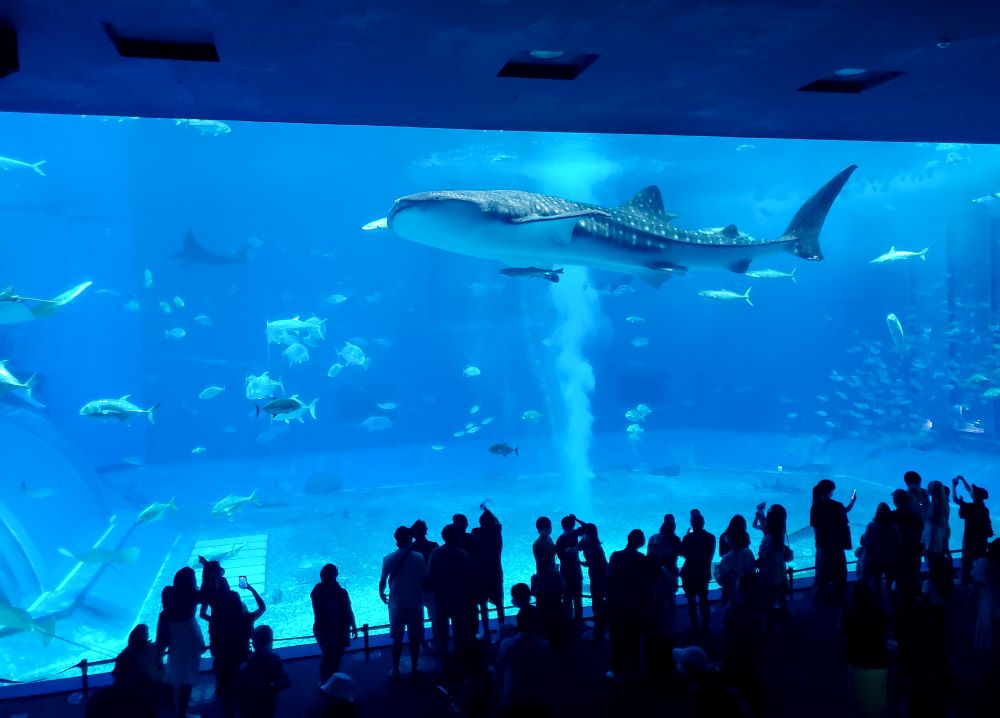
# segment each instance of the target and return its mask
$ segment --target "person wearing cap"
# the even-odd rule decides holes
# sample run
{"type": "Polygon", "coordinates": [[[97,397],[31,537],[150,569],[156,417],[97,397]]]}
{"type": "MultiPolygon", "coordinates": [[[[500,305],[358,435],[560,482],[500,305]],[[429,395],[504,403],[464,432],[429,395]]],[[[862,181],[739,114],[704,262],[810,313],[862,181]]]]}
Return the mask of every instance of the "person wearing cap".
{"type": "Polygon", "coordinates": [[[398,678],[404,630],[407,634],[411,661],[411,673],[417,674],[420,648],[424,637],[423,612],[423,584],[426,573],[426,565],[421,554],[415,550],[410,529],[400,525],[394,534],[397,549],[384,557],[379,585],[379,597],[388,607],[389,613],[390,635],[392,642],[392,669],[389,677],[398,678]],[[387,585],[391,593],[386,594],[387,585]]]}
{"type": "Polygon", "coordinates": [[[955,503],[959,506],[959,517],[965,521],[962,545],[962,584],[968,585],[975,560],[986,556],[989,538],[994,534],[988,508],[985,503],[989,496],[988,491],[984,488],[974,484],[970,485],[962,475],[952,478],[952,491],[955,503]],[[958,489],[959,483],[971,494],[972,502],[967,501],[960,496],[958,489]]]}

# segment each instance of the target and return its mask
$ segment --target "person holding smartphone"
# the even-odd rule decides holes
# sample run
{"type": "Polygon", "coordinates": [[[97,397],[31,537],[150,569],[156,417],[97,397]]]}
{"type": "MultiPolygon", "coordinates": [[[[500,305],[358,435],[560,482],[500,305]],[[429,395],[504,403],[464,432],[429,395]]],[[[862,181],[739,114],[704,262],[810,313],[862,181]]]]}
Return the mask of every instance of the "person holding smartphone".
{"type": "Polygon", "coordinates": [[[831,479],[821,479],[813,489],[813,501],[810,513],[810,524],[815,532],[816,562],[815,584],[817,588],[817,595],[822,598],[832,596],[842,601],[846,590],[847,576],[847,569],[845,552],[853,547],[848,518],[848,513],[853,507],[856,501],[856,491],[852,492],[850,503],[846,506],[832,497],[836,485],[831,479]]]}

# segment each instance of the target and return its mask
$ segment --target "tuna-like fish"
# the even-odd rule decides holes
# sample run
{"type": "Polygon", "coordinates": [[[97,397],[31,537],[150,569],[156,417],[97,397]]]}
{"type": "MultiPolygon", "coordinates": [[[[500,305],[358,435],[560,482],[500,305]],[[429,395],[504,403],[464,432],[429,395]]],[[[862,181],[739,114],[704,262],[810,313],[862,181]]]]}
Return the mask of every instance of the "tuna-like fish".
{"type": "Polygon", "coordinates": [[[150,423],[154,423],[153,411],[160,406],[156,404],[148,409],[142,409],[128,400],[131,395],[125,395],[118,399],[101,399],[89,402],[81,408],[79,414],[86,417],[104,420],[127,422],[136,414],[145,414],[150,423]]]}
{"type": "Polygon", "coordinates": [[[19,170],[31,170],[41,176],[46,176],[40,167],[47,162],[43,160],[33,163],[29,163],[16,159],[5,157],[0,157],[0,170],[7,171],[14,169],[19,170]]]}
{"type": "Polygon", "coordinates": [[[795,269],[788,273],[768,268],[763,270],[747,271],[746,276],[757,279],[774,279],[787,278],[791,279],[793,283],[797,283],[795,276],[795,269]]]}
{"type": "Polygon", "coordinates": [[[513,447],[506,443],[499,443],[493,445],[489,448],[489,452],[498,455],[502,456],[506,459],[509,455],[513,454],[519,456],[519,447],[513,447]]]}
{"type": "Polygon", "coordinates": [[[154,502],[140,512],[136,522],[138,524],[145,524],[160,520],[168,509],[176,511],[177,509],[175,502],[175,498],[172,497],[169,502],[165,503],[154,502]]]}
{"type": "Polygon", "coordinates": [[[926,254],[929,250],[929,246],[917,252],[904,250],[896,250],[893,245],[889,251],[881,255],[870,261],[870,263],[884,263],[918,258],[925,262],[926,254]]]}
{"type": "Polygon", "coordinates": [[[729,290],[703,290],[698,292],[698,295],[710,299],[717,301],[722,301],[743,300],[752,307],[753,305],[749,297],[751,291],[749,287],[743,295],[729,290]]]}
{"type": "Polygon", "coordinates": [[[297,394],[290,397],[272,400],[262,407],[256,406],[256,415],[259,416],[262,412],[270,415],[272,420],[283,421],[287,423],[293,420],[297,420],[304,423],[303,415],[307,412],[316,420],[315,408],[319,398],[315,399],[307,405],[301,401],[297,394]]]}
{"type": "Polygon", "coordinates": [[[312,346],[316,346],[315,341],[325,339],[325,324],[326,320],[313,317],[303,321],[298,315],[290,319],[270,321],[266,323],[266,335],[268,343],[273,343],[289,345],[301,341],[312,346]]]}
{"type": "Polygon", "coordinates": [[[219,515],[230,516],[234,513],[244,508],[247,504],[254,503],[259,503],[256,497],[256,488],[247,496],[243,497],[233,494],[231,494],[217,502],[214,506],[212,512],[213,515],[219,515]]]}
{"type": "Polygon", "coordinates": [[[716,266],[744,274],[757,257],[789,251],[802,259],[818,261],[823,258],[818,237],[829,210],[856,167],[852,165],[839,172],[804,203],[781,236],[773,240],[759,240],[739,231],[733,224],[719,229],[685,230],[670,224],[676,216],[665,211],[659,189],[649,186],[620,207],[608,208],[557,197],[514,190],[426,192],[397,199],[387,218],[388,227],[407,240],[466,255],[501,261],[512,267],[577,265],[636,275],[657,287],[673,273],[681,274],[692,266],[716,266]]]}

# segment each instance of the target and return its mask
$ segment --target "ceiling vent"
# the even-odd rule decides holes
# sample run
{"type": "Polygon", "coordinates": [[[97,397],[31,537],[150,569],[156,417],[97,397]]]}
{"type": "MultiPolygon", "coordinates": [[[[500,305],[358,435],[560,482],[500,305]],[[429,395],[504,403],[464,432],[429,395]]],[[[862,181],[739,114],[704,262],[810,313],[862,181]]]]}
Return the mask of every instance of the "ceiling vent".
{"type": "Polygon", "coordinates": [[[574,80],[598,58],[598,54],[573,54],[551,50],[535,50],[516,54],[501,68],[497,75],[499,77],[548,80],[574,80]]]}
{"type": "Polygon", "coordinates": [[[19,64],[18,41],[16,30],[5,23],[0,23],[0,78],[5,77],[19,70],[19,64]]]}
{"type": "Polygon", "coordinates": [[[109,23],[104,23],[104,29],[121,57],[181,61],[206,62],[220,62],[216,46],[212,40],[182,40],[154,39],[146,37],[127,36],[109,23]]]}
{"type": "Polygon", "coordinates": [[[883,71],[858,68],[844,68],[835,72],[831,75],[814,81],[800,88],[799,91],[808,92],[858,94],[879,85],[902,76],[904,73],[900,71],[883,71]]]}

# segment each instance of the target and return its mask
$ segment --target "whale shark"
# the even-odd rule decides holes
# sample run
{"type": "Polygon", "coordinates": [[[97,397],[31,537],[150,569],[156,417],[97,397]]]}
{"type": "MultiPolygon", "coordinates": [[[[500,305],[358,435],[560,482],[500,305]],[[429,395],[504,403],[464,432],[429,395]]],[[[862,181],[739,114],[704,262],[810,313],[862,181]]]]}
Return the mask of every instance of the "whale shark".
{"type": "Polygon", "coordinates": [[[818,236],[831,207],[857,166],[852,164],[839,172],[811,196],[794,215],[785,231],[776,239],[757,239],[738,230],[735,225],[697,230],[680,229],[672,223],[677,216],[665,210],[660,191],[656,186],[647,187],[619,207],[603,207],[559,197],[517,190],[469,190],[424,192],[397,199],[387,217],[365,225],[365,229],[390,229],[406,240],[473,257],[497,260],[514,267],[532,266],[575,265],[636,275],[656,287],[672,275],[682,275],[691,267],[719,267],[745,274],[753,261],[762,256],[787,252],[809,261],[823,260],[818,236]]]}
{"type": "Polygon", "coordinates": [[[219,254],[205,249],[195,238],[192,230],[188,230],[181,251],[169,256],[170,258],[181,262],[182,266],[189,266],[194,264],[211,265],[215,266],[222,265],[245,264],[247,260],[247,248],[242,249],[230,255],[219,254]]]}

